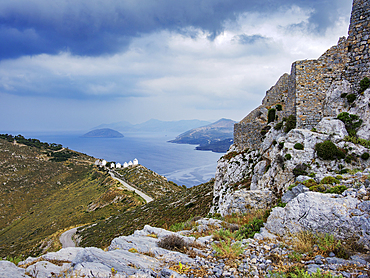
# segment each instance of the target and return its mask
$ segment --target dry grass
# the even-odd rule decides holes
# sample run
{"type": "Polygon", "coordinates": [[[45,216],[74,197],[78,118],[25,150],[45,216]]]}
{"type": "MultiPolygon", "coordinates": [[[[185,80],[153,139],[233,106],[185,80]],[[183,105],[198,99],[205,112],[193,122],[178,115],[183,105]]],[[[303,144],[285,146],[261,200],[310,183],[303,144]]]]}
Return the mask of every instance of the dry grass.
{"type": "Polygon", "coordinates": [[[301,231],[294,235],[290,235],[293,237],[292,244],[294,251],[301,253],[310,253],[315,250],[314,249],[314,245],[316,244],[317,238],[312,232],[308,231],[301,231]]]}

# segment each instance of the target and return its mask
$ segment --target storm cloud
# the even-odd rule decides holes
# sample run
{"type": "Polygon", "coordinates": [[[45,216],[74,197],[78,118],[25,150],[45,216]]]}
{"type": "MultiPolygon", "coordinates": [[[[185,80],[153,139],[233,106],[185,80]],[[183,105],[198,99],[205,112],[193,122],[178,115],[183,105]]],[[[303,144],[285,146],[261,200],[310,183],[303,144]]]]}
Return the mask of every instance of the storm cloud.
{"type": "Polygon", "coordinates": [[[14,0],[0,2],[0,59],[15,58],[25,55],[35,55],[43,53],[54,54],[64,51],[68,51],[72,54],[86,56],[98,56],[104,54],[111,55],[115,53],[125,51],[133,38],[161,30],[177,31],[184,33],[190,27],[202,30],[208,33],[208,38],[213,39],[225,31],[225,21],[233,21],[246,12],[255,12],[267,14],[278,9],[287,9],[294,5],[311,11],[307,23],[312,31],[322,33],[335,24],[339,17],[346,15],[349,0],[325,1],[320,0],[308,1],[302,0],[298,1],[244,0],[183,0],[179,1],[167,0],[134,0],[81,0],[77,1],[63,0],[50,1],[46,0],[14,0]]]}

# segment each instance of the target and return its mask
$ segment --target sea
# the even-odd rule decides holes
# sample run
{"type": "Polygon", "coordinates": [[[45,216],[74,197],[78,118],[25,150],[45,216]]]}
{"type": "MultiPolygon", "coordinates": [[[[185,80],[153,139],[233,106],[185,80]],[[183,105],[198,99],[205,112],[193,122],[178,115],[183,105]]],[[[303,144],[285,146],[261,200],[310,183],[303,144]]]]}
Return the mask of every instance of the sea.
{"type": "Polygon", "coordinates": [[[221,153],[215,153],[208,151],[201,151],[195,150],[195,145],[169,143],[168,141],[173,139],[180,134],[171,132],[161,133],[154,133],[150,132],[144,133],[125,133],[123,138],[88,138],[82,137],[80,133],[66,133],[68,132],[50,134],[46,133],[22,132],[18,133],[8,132],[14,135],[21,134],[27,138],[36,138],[43,142],[62,144],[64,147],[87,154],[93,157],[121,163],[132,161],[136,158],[140,164],[153,171],[163,176],[179,185],[184,185],[188,188],[208,181],[215,176],[216,168],[218,159],[224,154],[221,153]]]}

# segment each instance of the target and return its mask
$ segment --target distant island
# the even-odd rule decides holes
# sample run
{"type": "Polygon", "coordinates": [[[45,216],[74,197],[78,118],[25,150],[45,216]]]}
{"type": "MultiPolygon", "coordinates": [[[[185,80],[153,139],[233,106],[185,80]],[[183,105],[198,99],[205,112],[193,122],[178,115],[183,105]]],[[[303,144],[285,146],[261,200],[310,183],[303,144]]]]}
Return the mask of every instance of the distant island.
{"type": "Polygon", "coordinates": [[[104,128],[102,129],[96,129],[89,132],[83,135],[82,137],[89,138],[120,138],[124,137],[124,135],[117,131],[109,128],[104,128]]]}
{"type": "Polygon", "coordinates": [[[210,151],[223,153],[227,151],[233,142],[233,129],[235,121],[228,119],[220,119],[218,121],[208,125],[197,128],[192,129],[186,132],[181,134],[174,139],[168,142],[180,144],[191,144],[200,145],[195,149],[200,150],[206,150],[210,151]]]}

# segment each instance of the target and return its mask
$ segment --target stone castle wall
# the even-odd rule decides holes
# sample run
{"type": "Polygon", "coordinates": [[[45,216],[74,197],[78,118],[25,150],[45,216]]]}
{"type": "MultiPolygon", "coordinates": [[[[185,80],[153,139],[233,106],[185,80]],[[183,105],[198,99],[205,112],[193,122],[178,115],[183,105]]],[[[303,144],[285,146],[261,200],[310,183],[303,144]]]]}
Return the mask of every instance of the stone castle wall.
{"type": "Polygon", "coordinates": [[[267,91],[261,106],[254,110],[249,114],[240,122],[234,125],[234,142],[240,149],[253,148],[258,148],[262,140],[261,129],[267,125],[267,117],[268,109],[280,104],[283,106],[283,111],[277,113],[279,122],[284,117],[294,114],[297,118],[297,128],[312,129],[323,117],[323,106],[328,89],[334,81],[346,79],[356,88],[362,78],[366,76],[370,77],[370,54],[369,50],[370,38],[370,0],[354,0],[349,30],[347,39],[343,37],[339,41],[337,45],[332,47],[316,60],[308,60],[298,61],[292,64],[291,74],[284,74],[272,88],[267,91]]]}
{"type": "Polygon", "coordinates": [[[342,78],[347,60],[347,50],[345,38],[341,38],[338,43],[338,45],[331,48],[318,59],[316,60],[304,60],[293,63],[292,68],[292,77],[296,80],[295,89],[296,108],[297,128],[312,129],[323,117],[322,107],[326,96],[326,93],[333,81],[339,80],[342,78]]]}
{"type": "Polygon", "coordinates": [[[370,0],[354,0],[352,8],[351,19],[348,36],[347,44],[348,56],[349,60],[347,64],[346,79],[352,83],[357,88],[360,81],[362,79],[366,76],[370,77],[370,54],[369,50],[370,40],[370,0]]]}

